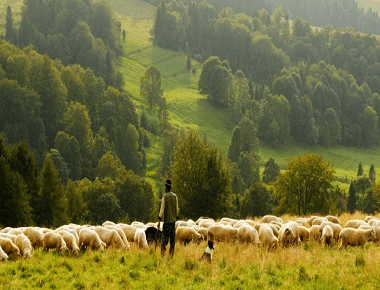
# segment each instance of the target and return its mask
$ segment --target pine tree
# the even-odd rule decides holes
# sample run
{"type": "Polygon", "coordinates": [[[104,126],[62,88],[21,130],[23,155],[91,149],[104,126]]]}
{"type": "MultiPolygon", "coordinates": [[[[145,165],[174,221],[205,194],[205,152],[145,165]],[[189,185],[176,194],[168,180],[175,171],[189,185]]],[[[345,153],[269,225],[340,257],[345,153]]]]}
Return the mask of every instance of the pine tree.
{"type": "Polygon", "coordinates": [[[5,36],[6,40],[10,41],[11,43],[16,44],[17,42],[17,35],[14,27],[13,20],[13,16],[12,11],[10,6],[9,4],[7,8],[6,23],[6,32],[5,36]]]}
{"type": "Polygon", "coordinates": [[[363,164],[359,163],[357,175],[358,177],[363,175],[363,170],[362,165],[363,164]]]}
{"type": "Polygon", "coordinates": [[[350,185],[349,191],[349,195],[348,200],[347,209],[351,214],[355,212],[356,208],[356,194],[355,190],[354,185],[352,182],[350,185]]]}
{"type": "Polygon", "coordinates": [[[372,183],[375,183],[376,181],[376,174],[375,169],[373,164],[372,163],[369,171],[369,178],[372,183]]]}
{"type": "Polygon", "coordinates": [[[40,225],[44,224],[42,225],[57,227],[68,222],[67,212],[67,201],[64,188],[58,172],[54,165],[50,153],[46,155],[40,179],[40,193],[41,197],[40,204],[39,219],[38,221],[40,225]]]}
{"type": "Polygon", "coordinates": [[[273,158],[271,158],[265,163],[264,167],[265,167],[262,180],[266,183],[268,184],[272,182],[276,181],[276,180],[280,173],[280,167],[275,161],[273,158]]]}
{"type": "Polygon", "coordinates": [[[186,67],[189,72],[191,69],[191,58],[189,54],[187,56],[187,62],[186,67]]]}

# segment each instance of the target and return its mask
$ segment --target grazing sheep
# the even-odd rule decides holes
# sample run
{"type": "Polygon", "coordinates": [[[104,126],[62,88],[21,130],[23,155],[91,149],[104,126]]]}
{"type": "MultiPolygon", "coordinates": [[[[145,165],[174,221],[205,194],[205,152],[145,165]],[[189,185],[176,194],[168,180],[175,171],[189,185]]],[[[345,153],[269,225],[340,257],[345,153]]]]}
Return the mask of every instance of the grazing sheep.
{"type": "Polygon", "coordinates": [[[279,231],[281,227],[278,226],[274,224],[270,223],[269,224],[269,225],[273,232],[276,237],[280,236],[279,235],[279,231]]]}
{"type": "Polygon", "coordinates": [[[284,247],[289,246],[298,245],[300,244],[300,240],[299,236],[300,230],[299,226],[296,222],[292,221],[290,221],[286,223],[280,228],[279,235],[279,241],[283,248],[284,247]]]}
{"type": "Polygon", "coordinates": [[[201,228],[197,228],[196,230],[199,234],[203,235],[203,236],[206,240],[208,237],[208,228],[204,228],[200,227],[201,228]]]}
{"type": "Polygon", "coordinates": [[[124,224],[121,228],[125,234],[126,237],[128,241],[133,242],[134,242],[134,240],[135,232],[137,228],[133,226],[124,224]]]}
{"type": "Polygon", "coordinates": [[[282,224],[276,221],[271,221],[270,224],[275,226],[278,227],[278,230],[281,228],[282,224]]]}
{"type": "Polygon", "coordinates": [[[0,233],[9,233],[7,232],[11,230],[14,228],[8,227],[5,228],[0,231],[0,233]]]}
{"type": "Polygon", "coordinates": [[[375,232],[375,237],[372,239],[371,239],[367,241],[372,241],[378,243],[380,242],[380,228],[376,226],[369,226],[363,225],[358,228],[360,229],[373,229],[375,232]]]}
{"type": "Polygon", "coordinates": [[[298,218],[295,222],[300,225],[306,227],[308,227],[309,226],[306,218],[298,218]]]}
{"type": "Polygon", "coordinates": [[[271,221],[275,221],[281,224],[282,224],[282,220],[279,220],[281,219],[277,217],[272,215],[266,215],[261,219],[261,223],[270,223],[271,221]]]}
{"type": "Polygon", "coordinates": [[[378,218],[374,216],[366,216],[364,219],[365,222],[369,223],[370,220],[374,219],[378,220],[378,218]]]}
{"type": "Polygon", "coordinates": [[[106,243],[107,247],[113,247],[119,249],[123,248],[126,249],[126,246],[122,240],[120,236],[116,230],[111,230],[104,227],[98,226],[97,226],[92,229],[99,235],[99,236],[101,240],[105,243],[106,243]]]}
{"type": "Polygon", "coordinates": [[[307,222],[310,227],[313,225],[313,221],[316,219],[321,219],[321,217],[317,216],[312,216],[308,218],[307,217],[307,222]]]}
{"type": "Polygon", "coordinates": [[[72,251],[75,255],[79,255],[80,250],[76,241],[76,240],[75,236],[71,233],[65,230],[62,230],[58,231],[58,234],[61,235],[64,240],[66,244],[68,249],[72,251]]]}
{"type": "Polygon", "coordinates": [[[131,226],[133,226],[137,228],[144,228],[145,226],[145,224],[141,222],[135,221],[131,223],[131,226]]]}
{"type": "Polygon", "coordinates": [[[236,237],[237,239],[237,235],[238,229],[234,228],[231,227],[231,226],[213,225],[208,229],[208,240],[214,241],[225,242],[230,242],[236,237]]]}
{"type": "Polygon", "coordinates": [[[367,242],[368,240],[376,238],[375,237],[375,231],[372,229],[365,229],[367,230],[362,229],[346,228],[341,231],[339,235],[339,240],[340,238],[341,242],[340,250],[347,247],[347,245],[354,246],[360,246],[364,248],[364,246],[367,242]]]}
{"type": "Polygon", "coordinates": [[[310,233],[309,229],[307,227],[300,225],[299,228],[299,237],[301,242],[305,242],[309,241],[310,233]]]}
{"type": "Polygon", "coordinates": [[[312,221],[312,225],[320,225],[326,220],[321,218],[320,218],[316,218],[312,221]]]}
{"type": "Polygon", "coordinates": [[[380,220],[376,219],[372,219],[368,221],[368,223],[371,227],[372,226],[380,227],[380,220]]]}
{"type": "Polygon", "coordinates": [[[311,241],[318,242],[319,244],[321,236],[320,227],[319,225],[313,225],[309,230],[309,240],[311,241]]]}
{"type": "Polygon", "coordinates": [[[261,245],[269,251],[276,250],[278,246],[279,241],[277,237],[274,235],[272,230],[268,224],[264,223],[260,225],[259,232],[258,232],[261,245]]]}
{"type": "Polygon", "coordinates": [[[255,246],[259,246],[261,243],[259,237],[259,235],[256,229],[249,225],[244,225],[240,227],[239,227],[237,235],[240,243],[251,243],[255,245],[255,246]]]}
{"type": "Polygon", "coordinates": [[[148,246],[146,238],[145,231],[143,229],[139,228],[137,230],[136,228],[134,239],[135,243],[137,243],[138,247],[141,248],[148,249],[148,246]]]}
{"type": "Polygon", "coordinates": [[[7,238],[11,239],[14,244],[16,240],[16,235],[9,234],[7,233],[0,233],[0,237],[7,238]]]}
{"type": "Polygon", "coordinates": [[[130,246],[127,238],[124,231],[123,231],[121,227],[117,226],[104,226],[109,229],[113,229],[117,231],[117,232],[121,238],[127,250],[131,249],[130,248],[130,246]]]}
{"type": "Polygon", "coordinates": [[[199,243],[203,241],[204,241],[204,236],[196,231],[193,227],[189,227],[179,226],[176,230],[176,240],[181,243],[184,243],[185,245],[191,242],[200,244],[199,243]]]}
{"type": "Polygon", "coordinates": [[[6,233],[13,235],[17,235],[15,236],[22,234],[23,234],[22,230],[17,228],[15,228],[10,230],[6,233]]]}
{"type": "Polygon", "coordinates": [[[43,236],[43,240],[42,238],[43,244],[43,250],[47,251],[50,249],[57,249],[55,250],[60,251],[63,253],[68,251],[68,249],[66,245],[66,243],[62,237],[62,236],[54,232],[46,232],[43,236]]]}
{"type": "Polygon", "coordinates": [[[33,248],[35,249],[43,247],[43,241],[42,241],[44,233],[39,229],[34,227],[26,227],[23,232],[28,238],[31,242],[33,248]]]}
{"type": "Polygon", "coordinates": [[[175,222],[175,229],[176,229],[180,226],[188,226],[188,225],[185,221],[179,220],[175,222]]]}
{"type": "Polygon", "coordinates": [[[324,244],[326,248],[329,248],[331,246],[333,238],[333,231],[330,225],[326,225],[323,229],[321,239],[322,244],[324,244]]]}
{"type": "Polygon", "coordinates": [[[21,234],[16,236],[16,240],[15,243],[17,247],[18,247],[23,258],[29,258],[33,255],[31,255],[33,248],[31,242],[27,236],[23,234],[21,234]]]}
{"type": "Polygon", "coordinates": [[[367,225],[369,224],[365,222],[365,221],[357,219],[353,219],[355,220],[350,220],[346,222],[345,228],[352,228],[357,229],[362,225],[367,225]]]}
{"type": "Polygon", "coordinates": [[[117,225],[113,222],[111,221],[106,221],[101,225],[104,227],[108,225],[115,226],[117,225]]]}
{"type": "Polygon", "coordinates": [[[0,261],[6,261],[8,260],[8,256],[3,250],[0,245],[0,261]]]}
{"type": "Polygon", "coordinates": [[[325,218],[329,221],[334,223],[337,224],[341,225],[341,222],[338,217],[330,215],[327,215],[325,218]]]}
{"type": "Polygon", "coordinates": [[[94,231],[88,228],[82,228],[79,232],[79,245],[78,243],[79,248],[87,247],[87,249],[103,250],[106,248],[106,244],[101,240],[98,234],[94,231]]]}
{"type": "Polygon", "coordinates": [[[246,224],[244,220],[240,220],[235,223],[234,224],[232,227],[235,228],[239,228],[244,225],[246,224]]]}
{"type": "Polygon", "coordinates": [[[0,237],[0,246],[7,255],[13,254],[16,258],[20,256],[20,251],[18,247],[13,243],[11,239],[7,238],[4,238],[0,237]]]}
{"type": "Polygon", "coordinates": [[[245,222],[251,226],[254,227],[256,223],[252,220],[248,219],[246,219],[245,222]]]}
{"type": "Polygon", "coordinates": [[[342,227],[338,224],[329,221],[325,221],[318,227],[320,227],[319,229],[322,236],[322,234],[323,228],[327,225],[328,225],[332,228],[334,235],[334,239],[336,243],[337,243],[339,239],[339,235],[342,230],[342,227]]]}

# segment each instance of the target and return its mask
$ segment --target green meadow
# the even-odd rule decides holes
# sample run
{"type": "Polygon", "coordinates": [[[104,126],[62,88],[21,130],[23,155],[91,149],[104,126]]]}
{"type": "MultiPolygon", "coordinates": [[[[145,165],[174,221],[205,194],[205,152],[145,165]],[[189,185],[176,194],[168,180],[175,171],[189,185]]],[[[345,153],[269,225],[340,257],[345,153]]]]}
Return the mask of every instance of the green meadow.
{"type": "MultiPolygon", "coordinates": [[[[269,252],[263,248],[239,243],[216,243],[212,263],[198,262],[206,247],[206,242],[199,244],[190,244],[186,246],[177,243],[174,258],[165,257],[161,258],[159,245],[155,250],[154,244],[147,250],[141,250],[132,242],[130,250],[121,250],[109,249],[102,251],[82,251],[77,258],[70,253],[63,254],[52,250],[46,253],[40,249],[35,250],[30,259],[14,259],[12,256],[8,262],[0,262],[0,289],[167,289],[325,289],[380,289],[380,244],[368,243],[363,248],[349,247],[344,250],[339,250],[339,244],[334,244],[329,250],[320,244],[313,242],[303,243],[300,247],[278,248],[274,252],[269,252]]],[[[364,219],[364,214],[356,213],[352,215],[346,213],[339,217],[343,225],[350,219],[364,219]]],[[[286,215],[283,220],[297,218],[286,215]]]]}

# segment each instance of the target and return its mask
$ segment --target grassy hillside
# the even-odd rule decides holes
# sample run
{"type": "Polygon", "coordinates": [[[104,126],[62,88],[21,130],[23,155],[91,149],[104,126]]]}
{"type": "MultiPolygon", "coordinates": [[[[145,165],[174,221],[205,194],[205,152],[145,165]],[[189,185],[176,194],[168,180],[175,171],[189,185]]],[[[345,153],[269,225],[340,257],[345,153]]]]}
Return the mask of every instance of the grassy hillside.
{"type": "Polygon", "coordinates": [[[368,8],[372,8],[372,11],[376,11],[380,12],[380,1],[378,0],[357,0],[359,7],[363,7],[365,10],[366,11],[370,9],[368,8]]]}
{"type": "MultiPolygon", "coordinates": [[[[164,95],[167,100],[171,124],[177,127],[198,130],[204,134],[211,143],[219,148],[226,154],[229,146],[233,127],[228,113],[224,110],[218,109],[210,105],[205,96],[200,95],[197,90],[197,83],[201,65],[193,61],[192,65],[197,69],[195,73],[186,71],[186,57],[183,53],[166,50],[152,45],[150,31],[153,26],[153,20],[148,18],[144,19],[137,19],[129,16],[119,15],[122,22],[122,28],[127,31],[127,37],[123,44],[125,48],[125,56],[120,62],[119,67],[123,74],[126,83],[124,89],[131,94],[139,110],[147,109],[139,94],[140,78],[150,65],[155,65],[160,69],[162,76],[162,84],[164,91],[164,95]]],[[[374,164],[375,168],[380,168],[380,153],[379,149],[369,150],[363,150],[352,148],[338,147],[326,149],[320,146],[313,148],[298,144],[291,144],[279,150],[263,146],[260,147],[260,153],[262,163],[266,162],[270,157],[274,158],[283,170],[286,166],[288,157],[292,158],[312,152],[322,154],[324,158],[333,164],[339,179],[347,179],[347,183],[339,184],[343,189],[348,189],[349,181],[355,179],[359,163],[363,164],[364,172],[368,175],[370,165],[374,164]]],[[[153,151],[149,150],[148,162],[149,166],[148,176],[153,177],[158,164],[159,158],[153,151]]],[[[157,154],[160,145],[156,144],[154,150],[157,154]]],[[[135,5],[133,0],[129,0],[125,3],[131,2],[135,5]]],[[[113,1],[109,0],[112,6],[113,1]]],[[[377,178],[380,180],[380,173],[377,178]]]]}

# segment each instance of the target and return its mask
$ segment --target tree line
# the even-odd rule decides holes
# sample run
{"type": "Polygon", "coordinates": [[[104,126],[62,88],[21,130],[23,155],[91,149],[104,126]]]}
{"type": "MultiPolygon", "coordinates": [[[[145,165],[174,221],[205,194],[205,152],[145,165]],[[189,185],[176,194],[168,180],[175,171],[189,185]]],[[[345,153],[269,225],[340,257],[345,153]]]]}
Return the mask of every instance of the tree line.
{"type": "MultiPolygon", "coordinates": [[[[276,0],[268,1],[260,0],[256,1],[240,0],[208,0],[207,2],[214,6],[218,12],[226,8],[231,8],[235,14],[243,13],[252,16],[258,15],[260,10],[264,9],[271,15],[278,6],[282,6],[285,14],[284,17],[293,19],[299,17],[309,21],[312,26],[326,26],[330,24],[335,28],[346,28],[350,27],[369,34],[379,34],[380,21],[378,11],[373,11],[371,7],[367,12],[356,0],[333,0],[329,1],[317,0],[276,0]]],[[[162,3],[170,3],[170,0],[146,0],[144,1],[156,6],[162,3]]],[[[204,0],[183,0],[184,4],[190,7],[192,1],[199,4],[204,0]]]]}
{"type": "Polygon", "coordinates": [[[122,55],[123,51],[120,41],[121,29],[121,23],[117,21],[112,11],[104,1],[96,2],[80,0],[26,0],[23,4],[20,26],[18,28],[13,25],[13,17],[11,7],[7,7],[6,22],[6,30],[5,39],[21,48],[31,45],[41,54],[47,54],[53,59],[59,59],[63,65],[78,64],[86,68],[91,68],[97,76],[102,77],[107,85],[111,85],[118,88],[122,87],[122,75],[116,70],[115,63],[118,56],[122,55]]]}
{"type": "Polygon", "coordinates": [[[336,144],[367,148],[379,145],[379,110],[377,102],[380,91],[379,82],[380,72],[376,71],[380,61],[378,51],[380,47],[379,43],[375,37],[355,30],[351,28],[334,30],[331,26],[313,31],[308,21],[300,18],[294,19],[291,26],[281,7],[276,7],[271,15],[263,8],[254,17],[238,14],[227,8],[218,13],[215,7],[206,2],[197,3],[191,2],[188,7],[182,2],[173,1],[167,4],[163,3],[158,6],[153,32],[156,44],[167,48],[189,50],[194,58],[204,61],[198,87],[200,92],[207,95],[214,104],[228,108],[237,125],[242,116],[248,116],[254,123],[259,132],[260,140],[278,147],[292,139],[312,145],[319,144],[328,147],[336,144]],[[174,22],[169,21],[170,16],[174,22]]]}

